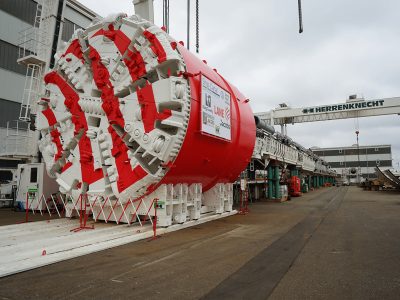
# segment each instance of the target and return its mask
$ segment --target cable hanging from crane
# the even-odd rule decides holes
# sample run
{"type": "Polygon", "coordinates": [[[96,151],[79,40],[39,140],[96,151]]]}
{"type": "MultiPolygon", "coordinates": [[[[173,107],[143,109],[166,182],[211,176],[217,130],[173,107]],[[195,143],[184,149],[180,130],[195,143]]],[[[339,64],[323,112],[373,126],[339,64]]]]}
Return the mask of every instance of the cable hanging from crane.
{"type": "Polygon", "coordinates": [[[187,48],[189,51],[190,39],[190,0],[187,0],[187,48]]]}
{"type": "Polygon", "coordinates": [[[164,27],[166,32],[169,33],[169,0],[163,0],[163,27],[164,27]]]}
{"type": "Polygon", "coordinates": [[[299,20],[299,33],[302,33],[303,31],[302,15],[301,2],[301,0],[298,0],[298,4],[299,20]]]}
{"type": "Polygon", "coordinates": [[[166,7],[167,15],[167,32],[169,35],[169,20],[170,22],[169,15],[169,0],[167,0],[167,9],[166,7]]]}
{"type": "Polygon", "coordinates": [[[196,52],[199,53],[199,0],[196,0],[196,52]]]}

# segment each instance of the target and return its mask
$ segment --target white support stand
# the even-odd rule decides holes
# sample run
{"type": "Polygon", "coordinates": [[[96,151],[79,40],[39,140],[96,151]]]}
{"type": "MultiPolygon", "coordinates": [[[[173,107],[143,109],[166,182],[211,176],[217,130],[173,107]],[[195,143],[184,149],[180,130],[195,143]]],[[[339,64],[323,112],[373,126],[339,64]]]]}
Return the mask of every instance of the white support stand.
{"type": "Polygon", "coordinates": [[[203,202],[202,204],[208,206],[206,207],[212,208],[215,213],[220,214],[224,212],[232,211],[233,199],[233,184],[229,183],[225,184],[221,183],[217,183],[213,188],[203,194],[203,202]]]}
{"type": "MultiPolygon", "coordinates": [[[[182,224],[189,221],[201,219],[201,213],[213,213],[220,214],[232,211],[233,199],[233,183],[218,183],[206,193],[202,193],[202,184],[196,183],[189,186],[186,184],[163,184],[150,194],[134,202],[130,201],[122,201],[119,199],[102,199],[102,197],[93,197],[89,200],[90,208],[93,212],[93,218],[95,221],[100,220],[107,222],[126,223],[130,224],[138,222],[142,225],[144,220],[153,222],[155,214],[155,209],[157,209],[157,226],[166,227],[176,224],[182,224]],[[157,205],[153,200],[157,198],[157,205]]],[[[77,201],[67,201],[66,214],[69,217],[78,213],[76,209],[77,201]]]]}

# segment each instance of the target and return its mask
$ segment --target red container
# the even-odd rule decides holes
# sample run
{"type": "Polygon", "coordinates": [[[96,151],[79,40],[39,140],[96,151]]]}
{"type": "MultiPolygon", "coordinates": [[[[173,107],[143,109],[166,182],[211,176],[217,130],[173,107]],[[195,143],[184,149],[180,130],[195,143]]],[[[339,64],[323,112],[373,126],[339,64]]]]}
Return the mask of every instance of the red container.
{"type": "Polygon", "coordinates": [[[301,196],[301,194],[300,179],[296,176],[292,176],[292,178],[288,180],[289,182],[289,194],[292,196],[301,196]]]}

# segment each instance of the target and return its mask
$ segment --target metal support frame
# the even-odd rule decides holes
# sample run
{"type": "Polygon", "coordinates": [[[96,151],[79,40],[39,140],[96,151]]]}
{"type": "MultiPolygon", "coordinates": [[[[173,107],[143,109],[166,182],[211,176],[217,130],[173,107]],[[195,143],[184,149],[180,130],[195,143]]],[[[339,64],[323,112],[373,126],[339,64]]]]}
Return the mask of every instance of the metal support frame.
{"type": "Polygon", "coordinates": [[[82,196],[81,194],[79,199],[78,197],[78,202],[80,198],[81,205],[80,210],[81,211],[80,216],[80,226],[77,228],[69,230],[75,232],[77,232],[86,229],[94,229],[94,225],[91,226],[93,227],[87,227],[86,225],[87,219],[89,216],[92,210],[92,206],[90,205],[89,204],[90,209],[88,213],[87,210],[87,194],[83,194],[82,196]],[[83,197],[85,200],[84,205],[83,202],[83,197]]]}
{"type": "Polygon", "coordinates": [[[153,224],[153,230],[154,234],[153,237],[148,240],[148,242],[149,242],[155,238],[160,237],[161,237],[160,235],[156,235],[157,219],[158,200],[156,197],[153,201],[153,204],[155,201],[155,218],[153,224]]]}
{"type": "MultiPolygon", "coordinates": [[[[31,222],[36,222],[34,221],[29,221],[28,218],[28,213],[30,209],[30,205],[28,205],[29,201],[29,193],[27,193],[26,207],[25,210],[26,212],[25,217],[25,221],[19,222],[15,224],[19,224],[31,222]]],[[[31,204],[31,206],[33,202],[32,200],[31,204]]]]}
{"type": "Polygon", "coordinates": [[[375,116],[395,114],[400,114],[400,97],[386,98],[370,100],[365,100],[361,97],[349,100],[345,103],[332,104],[299,108],[292,108],[288,106],[283,109],[279,108],[266,112],[265,111],[253,114],[270,125],[292,124],[299,123],[322,121],[375,116]]]}

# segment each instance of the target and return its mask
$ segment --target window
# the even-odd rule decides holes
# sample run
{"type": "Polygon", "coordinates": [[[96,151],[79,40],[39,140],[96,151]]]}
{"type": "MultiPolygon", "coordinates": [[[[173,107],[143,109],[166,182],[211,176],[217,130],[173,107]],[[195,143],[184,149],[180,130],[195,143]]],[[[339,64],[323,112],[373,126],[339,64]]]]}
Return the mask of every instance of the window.
{"type": "Polygon", "coordinates": [[[83,28],[70,21],[67,19],[65,19],[65,22],[63,28],[62,35],[61,39],[64,41],[69,41],[71,38],[74,32],[79,29],[83,29],[83,28]]]}
{"type": "Polygon", "coordinates": [[[340,148],[339,153],[342,153],[342,149],[341,150],[340,148]]]}
{"type": "Polygon", "coordinates": [[[378,151],[378,148],[375,148],[375,151],[378,151]]]}
{"type": "Polygon", "coordinates": [[[340,165],[343,165],[343,162],[340,162],[340,165]]]}
{"type": "Polygon", "coordinates": [[[12,177],[12,173],[9,171],[0,171],[0,181],[6,180],[10,180],[14,179],[12,177]]]}
{"type": "Polygon", "coordinates": [[[378,158],[376,161],[376,165],[379,166],[380,164],[380,160],[378,158]]]}
{"type": "Polygon", "coordinates": [[[33,27],[35,20],[37,6],[37,4],[35,1],[31,0],[0,0],[0,10],[1,10],[23,21],[32,25],[33,27]]]}
{"type": "Polygon", "coordinates": [[[37,168],[31,168],[30,178],[30,182],[32,183],[36,183],[37,181],[37,168]]]}
{"type": "Polygon", "coordinates": [[[21,162],[17,160],[10,160],[0,159],[0,167],[13,168],[17,168],[19,163],[21,162]]]}

